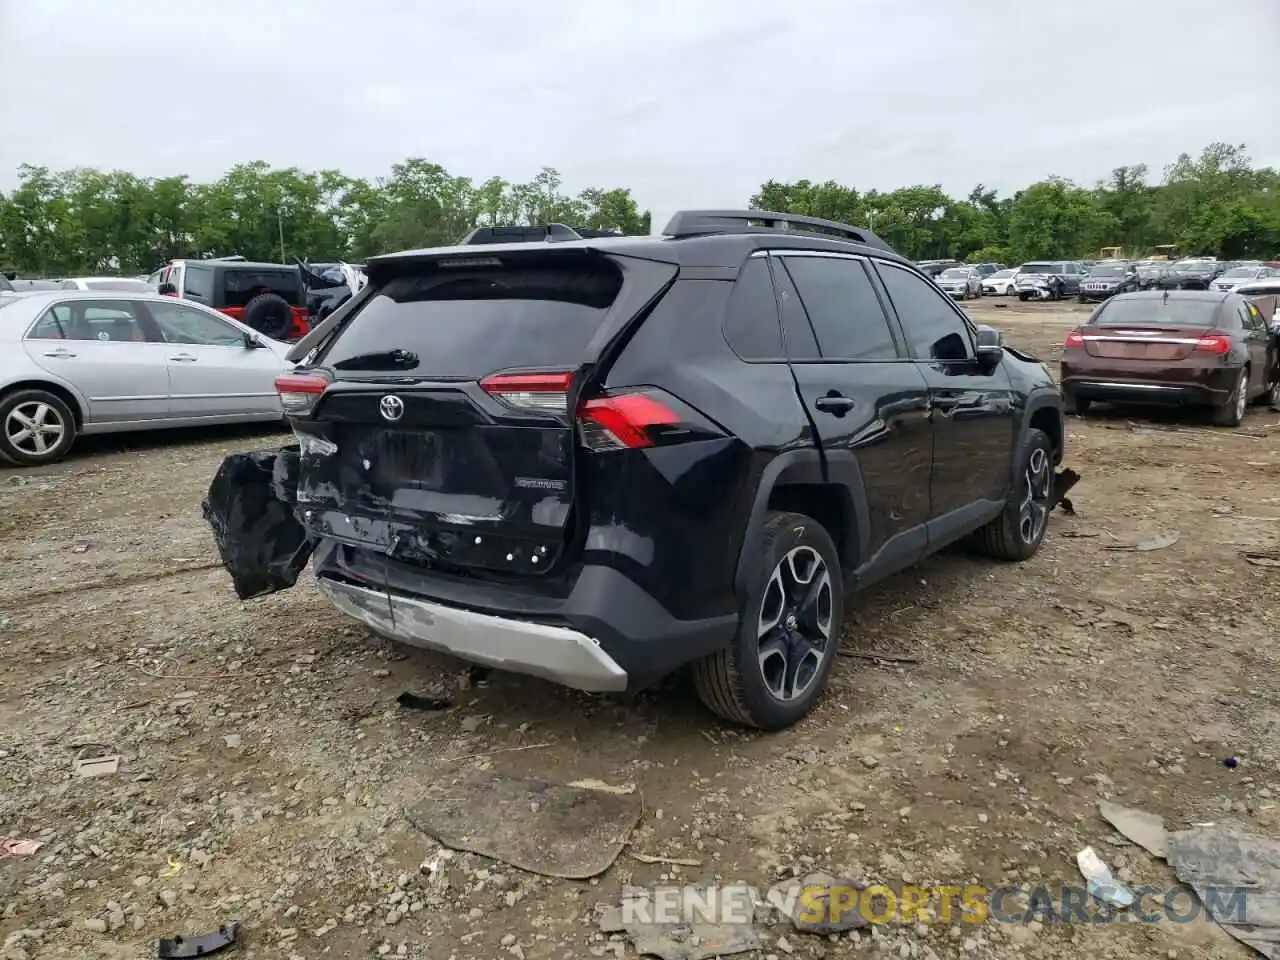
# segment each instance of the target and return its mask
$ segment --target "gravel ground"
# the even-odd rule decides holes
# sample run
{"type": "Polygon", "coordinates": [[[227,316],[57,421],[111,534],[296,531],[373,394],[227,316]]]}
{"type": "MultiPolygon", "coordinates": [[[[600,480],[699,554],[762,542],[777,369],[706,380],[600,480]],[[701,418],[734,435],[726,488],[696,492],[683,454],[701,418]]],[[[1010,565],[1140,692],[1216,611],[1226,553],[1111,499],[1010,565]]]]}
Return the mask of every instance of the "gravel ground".
{"type": "MultiPolygon", "coordinates": [[[[51,469],[0,471],[0,556],[9,574],[0,585],[0,836],[44,841],[36,855],[0,859],[0,938],[3,958],[154,956],[156,938],[242,922],[246,957],[571,958],[623,954],[621,941],[597,930],[593,911],[631,883],[738,881],[761,887],[810,867],[891,884],[1078,884],[1075,853],[1090,843],[1125,881],[1173,885],[1173,872],[1135,847],[1118,845],[1095,809],[1103,796],[1162,814],[1173,825],[1232,817],[1273,836],[1280,822],[1280,678],[1276,650],[1280,569],[1249,564],[1241,553],[1280,548],[1280,415],[1256,409],[1238,431],[1214,429],[1195,418],[1105,411],[1069,422],[1069,463],[1082,473],[1072,517],[1056,513],[1043,551],[1026,565],[999,565],[948,552],[894,578],[854,601],[842,659],[827,695],[809,721],[776,736],[727,729],[701,708],[681,678],[633,699],[598,699],[506,674],[478,682],[457,664],[388,647],[331,611],[306,576],[294,590],[247,604],[236,601],[198,508],[219,459],[231,451],[275,445],[276,435],[235,431],[106,438],[51,469]],[[596,881],[552,881],[468,853],[433,861],[439,847],[402,815],[427,790],[477,768],[566,782],[587,778],[638,785],[646,812],[621,859],[596,881]],[[395,700],[404,690],[453,698],[443,712],[404,711],[395,700]],[[73,775],[76,757],[119,754],[118,772],[94,778],[73,775]],[[1176,531],[1177,543],[1148,553],[1106,549],[1176,531]],[[697,867],[642,862],[631,853],[683,858],[697,867]]],[[[884,953],[897,957],[1242,957],[1247,954],[1211,924],[952,924],[935,920],[831,939],[765,927],[761,957],[884,953]]],[[[1051,363],[1084,307],[981,301],[970,312],[1051,363]]]]}

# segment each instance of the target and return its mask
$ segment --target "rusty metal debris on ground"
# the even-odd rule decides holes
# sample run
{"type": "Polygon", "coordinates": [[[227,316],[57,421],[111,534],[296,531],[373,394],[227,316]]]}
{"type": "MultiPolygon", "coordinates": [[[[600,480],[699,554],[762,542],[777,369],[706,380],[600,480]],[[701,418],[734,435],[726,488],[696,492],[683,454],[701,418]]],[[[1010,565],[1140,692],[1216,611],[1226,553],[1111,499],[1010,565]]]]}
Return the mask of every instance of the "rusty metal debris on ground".
{"type": "Polygon", "coordinates": [[[216,932],[197,936],[185,937],[180,935],[168,938],[161,938],[158,943],[157,956],[160,960],[179,960],[183,958],[203,957],[220,952],[236,944],[239,936],[239,922],[220,925],[216,932]]]}
{"type": "Polygon", "coordinates": [[[1159,534],[1133,544],[1107,544],[1103,549],[1114,551],[1152,552],[1170,547],[1179,541],[1180,537],[1179,531],[1165,534],[1159,534]]]}
{"type": "Polygon", "coordinates": [[[504,777],[489,771],[474,771],[457,778],[440,778],[432,792],[404,813],[409,822],[447,847],[483,855],[532,873],[563,879],[587,879],[604,873],[617,859],[644,812],[641,794],[623,794],[558,784],[536,779],[504,777]]]}
{"type": "MultiPolygon", "coordinates": [[[[652,916],[654,912],[647,890],[622,901],[622,906],[605,906],[597,920],[598,929],[604,933],[625,935],[640,957],[656,957],[662,960],[707,960],[758,950],[761,946],[758,933],[752,924],[721,922],[714,914],[680,926],[642,922],[628,917],[652,916]]],[[[700,902],[712,902],[715,897],[703,897],[700,902]]]]}
{"type": "Polygon", "coordinates": [[[1241,551],[1240,556],[1248,563],[1255,566],[1265,567],[1280,568],[1280,555],[1268,552],[1252,551],[1241,551]]]}
{"type": "Polygon", "coordinates": [[[842,909],[840,904],[833,906],[830,902],[831,891],[859,891],[859,901],[864,886],[849,879],[838,878],[822,872],[815,872],[804,877],[799,886],[801,890],[811,891],[822,890],[822,894],[813,894],[803,898],[788,897],[785,892],[786,884],[776,885],[766,897],[768,904],[786,917],[797,931],[818,935],[836,934],[850,930],[866,928],[870,924],[860,909],[842,909]],[[818,919],[812,919],[815,913],[819,913],[818,919]]]}
{"type": "Polygon", "coordinates": [[[1195,824],[1187,830],[1166,832],[1162,817],[1101,800],[1098,807],[1102,816],[1125,837],[1169,863],[1179,881],[1193,888],[1206,910],[1226,933],[1270,960],[1280,960],[1280,841],[1247,833],[1228,824],[1195,824]],[[1235,906],[1236,898],[1222,896],[1224,891],[1248,890],[1244,913],[1235,906]]]}
{"type": "Polygon", "coordinates": [[[1154,856],[1165,859],[1167,844],[1163,819],[1157,815],[1151,814],[1141,810],[1125,807],[1110,801],[1103,800],[1098,803],[1100,815],[1127,839],[1145,849],[1154,856]]]}

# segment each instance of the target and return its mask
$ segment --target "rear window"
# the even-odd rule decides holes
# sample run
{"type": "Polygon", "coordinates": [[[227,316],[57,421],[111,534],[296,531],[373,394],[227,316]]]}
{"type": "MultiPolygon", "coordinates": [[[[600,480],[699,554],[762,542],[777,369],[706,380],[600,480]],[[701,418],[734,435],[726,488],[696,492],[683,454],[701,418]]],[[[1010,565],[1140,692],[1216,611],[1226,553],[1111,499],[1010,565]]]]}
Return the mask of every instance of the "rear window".
{"type": "Polygon", "coordinates": [[[256,296],[264,292],[274,293],[284,298],[292,305],[302,305],[302,293],[298,271],[289,269],[275,270],[262,270],[224,269],[222,282],[223,294],[219,307],[243,307],[256,296]]]}
{"type": "Polygon", "coordinates": [[[1114,299],[1107,302],[1093,322],[1096,325],[1114,326],[1137,325],[1207,327],[1213,326],[1215,316],[1221,301],[1217,299],[1193,298],[1180,298],[1166,297],[1140,297],[1132,299],[1114,299]]]}
{"type": "Polygon", "coordinates": [[[576,366],[622,286],[621,274],[611,263],[599,263],[535,268],[446,270],[428,267],[421,272],[386,280],[337,338],[320,362],[350,370],[379,369],[375,362],[364,368],[358,357],[399,349],[418,355],[416,365],[396,367],[396,371],[443,379],[476,379],[507,368],[562,369],[576,366]]]}

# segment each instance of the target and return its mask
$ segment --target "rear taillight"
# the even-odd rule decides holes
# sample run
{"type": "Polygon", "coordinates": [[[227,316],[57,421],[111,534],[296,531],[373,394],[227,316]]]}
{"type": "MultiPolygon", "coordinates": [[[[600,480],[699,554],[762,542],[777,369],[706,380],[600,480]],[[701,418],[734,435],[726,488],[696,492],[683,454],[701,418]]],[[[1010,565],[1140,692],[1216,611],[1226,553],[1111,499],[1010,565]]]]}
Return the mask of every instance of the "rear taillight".
{"type": "Polygon", "coordinates": [[[325,377],[317,375],[283,375],[276,379],[275,384],[284,412],[292,414],[305,414],[311,410],[329,385],[329,380],[325,377]]]}
{"type": "Polygon", "coordinates": [[[645,387],[620,390],[583,401],[578,407],[578,427],[583,446],[595,452],[633,450],[721,438],[727,436],[722,428],[695,409],[673,396],[657,388],[645,387]]]}
{"type": "Polygon", "coordinates": [[[570,372],[542,373],[496,374],[481,379],[480,386],[484,391],[513,409],[539,412],[565,414],[568,410],[568,395],[574,375],[570,372]]]}
{"type": "Polygon", "coordinates": [[[1208,334],[1199,338],[1195,347],[1195,351],[1223,355],[1229,353],[1232,347],[1232,340],[1230,336],[1219,334],[1208,334]]]}
{"type": "Polygon", "coordinates": [[[584,402],[579,409],[579,422],[584,443],[592,450],[639,449],[655,444],[651,428],[662,426],[673,426],[681,423],[681,416],[665,404],[644,393],[628,393],[619,395],[596,398],[584,402]]]}
{"type": "Polygon", "coordinates": [[[1078,329],[1068,333],[1064,341],[1064,348],[1074,348],[1083,346],[1084,341],[1082,332],[1078,329]]]}

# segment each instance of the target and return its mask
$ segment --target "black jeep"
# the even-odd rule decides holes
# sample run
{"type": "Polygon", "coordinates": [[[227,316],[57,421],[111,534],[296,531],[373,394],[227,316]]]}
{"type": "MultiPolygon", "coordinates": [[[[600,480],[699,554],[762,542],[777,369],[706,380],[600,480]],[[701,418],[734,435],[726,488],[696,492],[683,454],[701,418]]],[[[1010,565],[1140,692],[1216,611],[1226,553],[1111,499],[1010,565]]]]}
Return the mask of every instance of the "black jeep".
{"type": "Polygon", "coordinates": [[[212,483],[204,509],[242,599],[289,587],[311,557],[320,589],[338,608],[386,637],[589,691],[634,690],[690,663],[706,705],[730,720],[773,730],[792,724],[810,710],[828,680],[853,592],[962,539],[997,559],[1024,560],[1038,551],[1060,489],[1054,480],[1065,442],[1060,394],[1043,363],[1003,345],[997,330],[975,325],[914,266],[863,228],[757,210],[677,213],[662,237],[540,240],[431,249],[370,259],[367,286],[293,348],[300,367],[276,384],[299,443],[283,450],[228,457],[212,483]]]}

